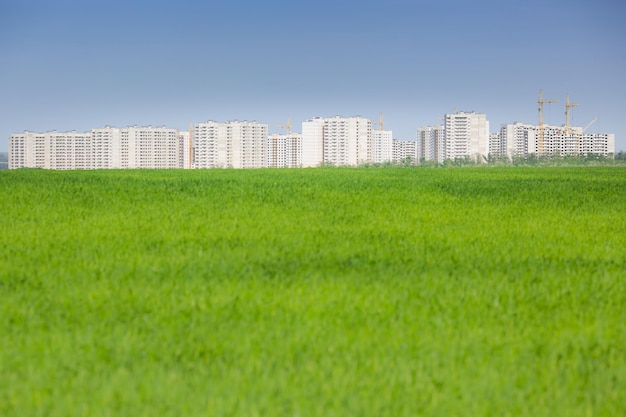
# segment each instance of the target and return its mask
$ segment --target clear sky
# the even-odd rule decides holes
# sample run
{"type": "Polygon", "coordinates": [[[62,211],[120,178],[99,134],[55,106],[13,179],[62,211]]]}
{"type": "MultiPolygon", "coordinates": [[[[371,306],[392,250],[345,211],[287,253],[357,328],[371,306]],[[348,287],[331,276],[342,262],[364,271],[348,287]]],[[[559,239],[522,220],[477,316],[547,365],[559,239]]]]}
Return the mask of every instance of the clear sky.
{"type": "Polygon", "coordinates": [[[492,131],[497,131],[502,123],[517,122],[538,123],[537,94],[541,87],[545,97],[561,100],[545,107],[545,122],[559,125],[565,123],[564,108],[566,93],[579,105],[572,110],[573,125],[584,126],[598,115],[598,121],[589,132],[616,133],[616,150],[626,150],[626,3],[622,0],[323,0],[309,1],[287,0],[0,0],[0,151],[7,151],[9,134],[22,131],[69,130],[84,131],[101,126],[154,125],[186,129],[191,121],[256,120],[270,125],[270,133],[279,133],[289,114],[296,132],[301,130],[301,122],[314,116],[361,115],[375,120],[383,111],[386,130],[393,130],[395,139],[415,139],[418,126],[440,123],[440,118],[456,109],[486,113],[492,131]]]}

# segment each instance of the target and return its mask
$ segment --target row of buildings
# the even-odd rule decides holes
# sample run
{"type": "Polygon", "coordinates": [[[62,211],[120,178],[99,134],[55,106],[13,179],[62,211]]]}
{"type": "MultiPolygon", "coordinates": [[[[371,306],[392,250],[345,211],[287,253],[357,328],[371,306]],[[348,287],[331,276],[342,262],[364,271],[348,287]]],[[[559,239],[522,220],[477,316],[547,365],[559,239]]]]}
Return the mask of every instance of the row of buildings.
{"type": "Polygon", "coordinates": [[[436,161],[440,163],[461,158],[484,162],[488,155],[503,157],[526,157],[531,154],[567,155],[598,154],[607,156],[614,153],[614,134],[588,134],[578,127],[537,126],[519,123],[503,125],[498,133],[489,133],[489,123],[485,114],[473,112],[455,112],[444,116],[444,124],[419,127],[416,140],[395,140],[390,130],[374,129],[372,120],[360,116],[350,117],[314,118],[302,122],[302,133],[269,134],[268,125],[252,121],[206,122],[197,124],[187,131],[164,127],[141,127],[133,126],[122,128],[108,126],[85,132],[25,132],[11,135],[9,143],[9,169],[23,168],[68,169],[117,169],[150,168],[154,169],[227,168],[251,168],[314,167],[323,165],[354,166],[371,163],[436,161]]]}

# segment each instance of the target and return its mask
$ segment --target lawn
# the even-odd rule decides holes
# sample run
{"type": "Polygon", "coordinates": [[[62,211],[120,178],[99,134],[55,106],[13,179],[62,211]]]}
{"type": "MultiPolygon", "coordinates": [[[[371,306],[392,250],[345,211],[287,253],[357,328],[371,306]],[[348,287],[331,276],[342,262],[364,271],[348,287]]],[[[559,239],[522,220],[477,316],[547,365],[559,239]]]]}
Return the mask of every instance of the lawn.
{"type": "Polygon", "coordinates": [[[436,168],[149,171],[95,171],[71,172],[24,170],[0,171],[0,416],[414,416],[626,416],[626,167],[473,168],[436,168]]]}

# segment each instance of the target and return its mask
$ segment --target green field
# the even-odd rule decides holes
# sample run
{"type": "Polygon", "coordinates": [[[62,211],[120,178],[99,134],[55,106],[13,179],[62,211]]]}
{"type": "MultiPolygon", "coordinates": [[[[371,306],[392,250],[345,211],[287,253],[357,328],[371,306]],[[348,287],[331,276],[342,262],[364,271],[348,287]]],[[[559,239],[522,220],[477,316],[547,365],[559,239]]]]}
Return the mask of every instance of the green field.
{"type": "Polygon", "coordinates": [[[64,172],[35,170],[1,171],[0,175],[0,416],[335,416],[533,416],[626,416],[626,167],[589,167],[585,168],[435,168],[64,172]]]}

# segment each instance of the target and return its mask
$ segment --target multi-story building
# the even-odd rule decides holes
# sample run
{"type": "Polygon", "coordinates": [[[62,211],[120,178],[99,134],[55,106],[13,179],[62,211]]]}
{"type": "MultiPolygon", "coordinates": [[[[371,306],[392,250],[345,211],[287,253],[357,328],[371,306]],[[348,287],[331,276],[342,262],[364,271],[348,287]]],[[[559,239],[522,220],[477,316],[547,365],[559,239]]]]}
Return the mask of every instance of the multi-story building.
{"type": "Polygon", "coordinates": [[[445,159],[465,158],[469,157],[477,161],[483,161],[489,152],[489,123],[486,118],[487,115],[473,112],[458,112],[445,115],[445,159]]]}
{"type": "Polygon", "coordinates": [[[417,141],[396,140],[394,139],[392,144],[393,148],[393,155],[392,159],[394,163],[399,164],[407,164],[411,165],[415,164],[420,161],[417,156],[417,141]]]}
{"type": "Polygon", "coordinates": [[[341,166],[354,166],[374,161],[374,152],[372,126],[371,120],[358,116],[346,118],[337,116],[332,118],[316,118],[305,121],[302,125],[303,166],[309,167],[327,164],[341,166]]]}
{"type": "Polygon", "coordinates": [[[26,131],[22,133],[11,135],[9,142],[9,169],[24,168],[39,168],[61,170],[90,169],[92,164],[91,149],[91,136],[90,132],[79,133],[74,131],[68,132],[61,132],[53,131],[38,133],[26,131]]]}
{"type": "Polygon", "coordinates": [[[141,127],[133,126],[122,128],[106,126],[102,128],[92,129],[93,169],[100,169],[132,169],[136,168],[151,169],[181,168],[181,154],[179,134],[177,129],[162,127],[141,127]]]}
{"type": "Polygon", "coordinates": [[[290,134],[283,135],[273,134],[268,138],[267,153],[267,166],[271,168],[294,168],[303,166],[302,160],[303,154],[302,149],[302,135],[295,133],[288,133],[290,134]]]}
{"type": "Polygon", "coordinates": [[[10,139],[10,168],[30,167],[60,170],[73,169],[151,168],[181,168],[179,133],[176,129],[145,127],[134,127],[118,128],[108,126],[83,133],[54,131],[39,133],[27,132],[12,135],[10,139]]]}
{"type": "Polygon", "coordinates": [[[386,130],[372,130],[372,162],[377,163],[382,163],[389,162],[393,160],[393,141],[392,137],[393,135],[392,131],[386,130]]]}
{"type": "Polygon", "coordinates": [[[324,128],[325,122],[323,118],[316,118],[307,120],[302,123],[302,167],[317,167],[324,163],[324,128]]]}
{"type": "Polygon", "coordinates": [[[212,121],[196,124],[194,131],[195,168],[262,168],[267,166],[267,149],[268,125],[255,122],[243,121],[231,121],[224,123],[220,123],[212,121]]]}
{"type": "Polygon", "coordinates": [[[582,133],[578,140],[579,148],[579,153],[583,155],[593,154],[607,156],[615,154],[615,134],[591,133],[582,133]]]}
{"type": "Polygon", "coordinates": [[[515,122],[511,124],[506,124],[501,127],[499,154],[511,157],[526,157],[532,154],[538,155],[567,156],[594,154],[607,156],[614,153],[614,134],[590,134],[584,133],[582,127],[571,127],[569,132],[562,126],[543,125],[543,144],[539,144],[540,136],[539,126],[515,122]]]}
{"type": "Polygon", "coordinates": [[[490,153],[499,156],[505,156],[510,158],[515,157],[526,157],[530,153],[535,153],[536,139],[537,127],[533,125],[516,122],[515,123],[502,125],[499,134],[499,142],[496,147],[490,144],[490,153]]]}
{"type": "Polygon", "coordinates": [[[445,128],[439,124],[432,126],[423,126],[418,129],[416,147],[416,156],[418,161],[435,161],[442,164],[445,159],[445,128]]]}
{"type": "Polygon", "coordinates": [[[192,131],[178,131],[179,157],[179,167],[185,169],[189,169],[193,168],[193,156],[192,135],[192,131]]]}

